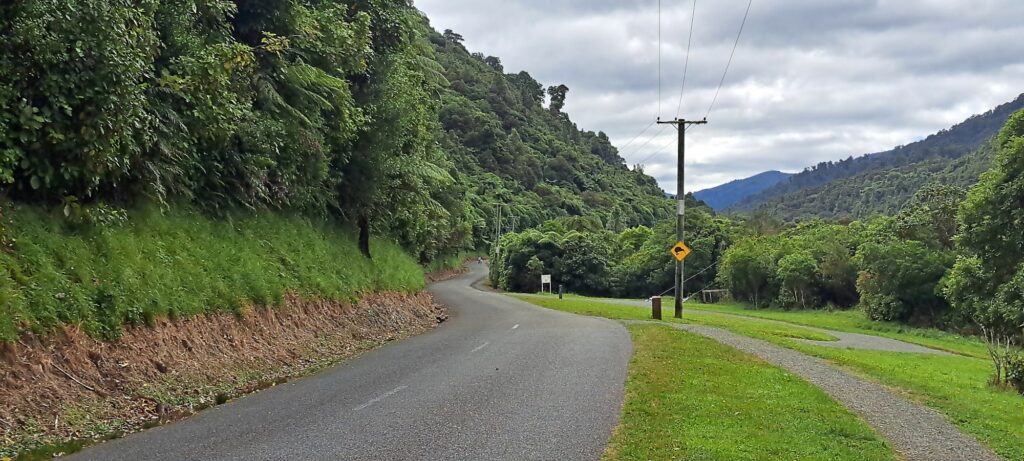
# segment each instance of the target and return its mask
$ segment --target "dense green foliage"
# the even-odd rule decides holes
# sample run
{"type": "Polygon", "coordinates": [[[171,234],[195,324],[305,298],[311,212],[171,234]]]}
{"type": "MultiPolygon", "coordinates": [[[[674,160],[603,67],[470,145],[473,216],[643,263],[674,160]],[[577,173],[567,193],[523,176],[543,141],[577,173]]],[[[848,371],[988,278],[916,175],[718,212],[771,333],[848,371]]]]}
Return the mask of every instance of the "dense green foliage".
{"type": "Polygon", "coordinates": [[[6,270],[0,274],[0,340],[14,340],[22,328],[42,332],[62,324],[79,324],[90,334],[107,338],[118,337],[122,323],[143,324],[165,316],[171,318],[218,311],[238,312],[247,305],[278,306],[287,293],[351,302],[366,292],[385,290],[415,291],[423,288],[423,273],[419,266],[397,246],[383,241],[373,246],[373,260],[359,256],[353,231],[299,217],[286,217],[272,213],[242,214],[226,219],[211,219],[194,212],[145,210],[110,216],[103,226],[69,223],[61,214],[40,212],[36,207],[15,206],[6,213],[7,239],[0,263],[6,270]]]}
{"type": "Polygon", "coordinates": [[[861,219],[882,214],[893,214],[899,211],[918,189],[928,183],[938,183],[968,187],[977,182],[979,175],[987,168],[992,157],[992,150],[987,144],[1011,114],[1024,107],[1024,94],[1013,101],[1002,105],[984,114],[974,116],[961,123],[919,141],[884,152],[833,162],[823,162],[811,167],[772,187],[748,197],[732,207],[730,211],[747,212],[760,208],[768,210],[787,221],[815,217],[826,219],[861,219]]]}
{"type": "Polygon", "coordinates": [[[980,326],[989,342],[996,367],[996,380],[1021,384],[1020,377],[1024,372],[1024,364],[1019,355],[1015,357],[1011,347],[1013,343],[1024,344],[1024,249],[1020,246],[1024,238],[1024,137],[1024,110],[1011,117],[995,141],[998,152],[993,168],[983,175],[981,182],[971,190],[960,211],[961,232],[956,239],[961,255],[944,282],[944,293],[956,308],[980,326]]]}
{"type": "MultiPolygon", "coordinates": [[[[661,221],[652,228],[641,226],[615,231],[619,223],[610,217],[605,224],[596,219],[561,219],[549,221],[536,228],[517,233],[506,234],[500,241],[500,253],[492,260],[490,277],[494,286],[513,291],[539,291],[541,274],[552,274],[555,286],[562,283],[567,291],[587,294],[632,297],[645,297],[659,294],[673,286],[675,261],[668,250],[676,243],[675,220],[661,221]]],[[[683,290],[688,294],[714,283],[718,258],[733,237],[734,225],[726,219],[715,216],[711,210],[688,196],[685,240],[693,251],[687,258],[689,280],[683,290]]]]}
{"type": "Polygon", "coordinates": [[[864,219],[880,215],[892,215],[898,213],[921,187],[934,183],[954,185],[965,188],[972,186],[991,163],[994,150],[986,143],[976,151],[954,160],[939,157],[891,169],[872,170],[847,178],[836,179],[821,186],[787,194],[766,204],[761,210],[790,221],[794,220],[819,218],[833,220],[864,219]]]}
{"type": "Polygon", "coordinates": [[[852,259],[859,241],[868,231],[861,225],[846,226],[821,222],[804,223],[775,235],[766,235],[742,239],[725,251],[719,267],[719,279],[736,299],[750,302],[757,306],[780,305],[788,307],[808,307],[829,304],[848,307],[857,301],[855,288],[856,272],[852,259]]]}
{"type": "Polygon", "coordinates": [[[146,1],[142,3],[33,0],[0,6],[5,39],[0,48],[0,179],[12,196],[26,200],[131,203],[144,194],[161,201],[182,198],[218,212],[239,208],[292,210],[321,215],[331,212],[349,220],[361,215],[427,258],[437,253],[458,231],[462,210],[445,187],[451,180],[444,170],[449,166],[436,142],[438,104],[433,95],[440,86],[418,14],[401,0],[231,2],[215,0],[193,3],[146,1]]]}
{"type": "MultiPolygon", "coordinates": [[[[498,59],[468,52],[455,32],[436,33],[408,0],[141,1],[31,0],[0,5],[0,167],[0,195],[19,204],[11,228],[0,234],[12,242],[0,275],[6,320],[4,338],[20,327],[43,329],[64,322],[84,322],[90,332],[112,336],[119,321],[139,322],[155,316],[200,313],[200,303],[218,300],[211,308],[278,299],[282,290],[332,297],[348,290],[326,284],[302,285],[308,274],[285,271],[291,282],[258,280],[238,285],[192,287],[189,272],[171,279],[117,255],[102,277],[84,272],[89,265],[77,261],[86,250],[104,255],[103,237],[144,245],[148,237],[121,234],[167,221],[210,235],[211,241],[194,243],[198,252],[230,227],[231,215],[292,216],[315,228],[345,225],[358,229],[357,249],[367,256],[392,249],[387,241],[396,241],[422,264],[489,247],[499,202],[505,226],[531,227],[551,218],[570,217],[611,222],[616,229],[652,224],[670,213],[670,204],[652,178],[626,167],[605,134],[579,130],[561,110],[570,90],[562,84],[545,88],[526,73],[505,74],[498,59]],[[371,251],[370,233],[386,237],[371,251]],[[178,298],[176,292],[197,289],[194,297],[178,298]],[[86,289],[83,281],[94,278],[105,282],[86,289]],[[45,210],[63,211],[63,223],[45,210]],[[236,289],[238,298],[218,292],[236,289]]],[[[209,256],[211,276],[231,279],[234,266],[218,255],[196,255],[190,266],[209,256]]],[[[270,255],[255,245],[235,248],[250,266],[270,255]]],[[[346,261],[338,248],[327,252],[346,261]]]]}
{"type": "Polygon", "coordinates": [[[611,228],[617,232],[627,227],[652,224],[670,215],[671,205],[653,178],[627,168],[605,134],[579,130],[560,109],[569,89],[562,84],[548,88],[551,104],[543,108],[545,92],[542,85],[525,72],[505,74],[499,58],[466,51],[458,34],[448,31],[430,37],[451,89],[442,93],[440,119],[443,130],[441,145],[453,160],[461,174],[459,180],[467,189],[466,200],[471,206],[474,241],[478,244],[493,242],[499,203],[502,210],[503,228],[511,229],[512,222],[520,229],[536,226],[551,219],[568,216],[590,216],[604,223],[611,221],[611,228]]]}
{"type": "Polygon", "coordinates": [[[916,323],[952,322],[946,315],[949,306],[936,292],[936,286],[953,262],[952,237],[956,233],[955,211],[964,192],[958,188],[933,184],[922,188],[896,216],[846,224],[813,221],[799,224],[774,235],[762,235],[741,240],[726,250],[719,268],[719,279],[736,299],[752,302],[756,306],[777,306],[791,308],[804,308],[829,304],[845,308],[860,303],[870,318],[877,320],[895,320],[916,323]]]}
{"type": "Polygon", "coordinates": [[[277,0],[269,2],[115,2],[33,0],[0,6],[0,21],[5,39],[0,45],[0,187],[20,200],[133,203],[144,195],[162,202],[188,200],[208,211],[224,212],[239,208],[299,211],[313,215],[334,215],[396,238],[424,261],[483,242],[496,200],[508,205],[524,227],[558,216],[594,214],[604,219],[616,212],[625,225],[651,224],[669,209],[653,178],[628,170],[604,134],[579,131],[560,109],[569,89],[563,85],[550,87],[551,106],[543,108],[544,89],[526,73],[504,75],[498,59],[467,52],[455,33],[437,34],[406,0],[277,0]]]}
{"type": "Polygon", "coordinates": [[[935,318],[948,307],[944,300],[936,293],[936,286],[946,271],[952,264],[953,254],[946,252],[933,251],[919,241],[896,241],[882,243],[868,242],[860,247],[856,256],[857,265],[862,269],[857,282],[857,288],[867,315],[873,320],[898,321],[908,321],[915,317],[925,321],[935,318]]]}

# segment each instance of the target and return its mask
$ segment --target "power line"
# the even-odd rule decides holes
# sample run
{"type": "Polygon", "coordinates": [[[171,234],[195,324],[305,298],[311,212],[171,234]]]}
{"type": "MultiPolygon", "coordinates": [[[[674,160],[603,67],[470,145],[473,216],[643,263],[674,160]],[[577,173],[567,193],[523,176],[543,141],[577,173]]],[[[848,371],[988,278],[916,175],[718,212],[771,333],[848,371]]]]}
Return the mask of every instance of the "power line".
{"type": "Polygon", "coordinates": [[[662,24],[661,15],[661,0],[658,0],[658,50],[657,48],[658,56],[658,99],[657,103],[658,111],[657,117],[660,119],[662,113],[661,109],[662,99],[662,43],[661,22],[662,24]]]}
{"type": "Polygon", "coordinates": [[[655,125],[656,121],[651,121],[643,130],[624,145],[619,149],[620,153],[624,152],[626,148],[653,126],[655,125]]]}
{"type": "MultiPolygon", "coordinates": [[[[639,162],[635,162],[638,164],[643,164],[647,160],[663,152],[669,147],[673,144],[673,140],[663,146],[659,149],[653,153],[649,155],[639,162]]],[[[690,126],[686,126],[682,129],[688,130],[692,125],[690,126]]]]}
{"type": "Polygon", "coordinates": [[[632,157],[639,153],[656,138],[660,135],[665,128],[663,124],[655,133],[648,137],[647,141],[642,144],[630,153],[622,156],[625,160],[628,157],[632,157]]]}
{"type": "Polygon", "coordinates": [[[719,95],[719,93],[723,85],[728,72],[739,41],[750,11],[753,0],[748,0],[748,4],[742,21],[731,53],[719,84],[712,101],[706,113],[705,118],[709,115],[715,104],[719,95]]]}
{"type": "Polygon", "coordinates": [[[679,100],[677,106],[676,118],[678,118],[681,108],[685,86],[688,68],[688,64],[691,46],[694,26],[695,10],[697,0],[693,0],[693,6],[691,14],[691,21],[687,45],[686,57],[684,63],[684,72],[680,91],[679,100]]]}
{"type": "Polygon", "coordinates": [[[662,149],[659,149],[648,156],[643,158],[644,159],[638,162],[637,161],[637,165],[643,165],[643,163],[651,159],[656,156],[665,152],[665,150],[671,148],[669,147],[677,142],[674,138],[672,141],[662,146],[662,149]]]}
{"type": "MultiPolygon", "coordinates": [[[[689,277],[684,280],[684,282],[690,281],[706,271],[711,268],[717,266],[717,262],[715,262],[701,270],[689,277]]],[[[673,286],[662,292],[659,296],[663,296],[670,291],[673,291],[675,287],[673,286]]],[[[711,284],[704,286],[706,287],[714,284],[714,280],[711,284]]]]}

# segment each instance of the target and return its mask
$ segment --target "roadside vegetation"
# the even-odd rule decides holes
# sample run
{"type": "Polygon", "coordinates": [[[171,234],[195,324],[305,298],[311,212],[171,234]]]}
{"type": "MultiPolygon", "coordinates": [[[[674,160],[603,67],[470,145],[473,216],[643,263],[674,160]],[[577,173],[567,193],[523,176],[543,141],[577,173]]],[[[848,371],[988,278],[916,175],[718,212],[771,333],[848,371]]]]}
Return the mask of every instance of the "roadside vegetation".
{"type": "MultiPolygon", "coordinates": [[[[1014,392],[1001,386],[989,384],[987,378],[991,371],[984,343],[979,338],[964,338],[937,330],[900,328],[898,324],[871,322],[855,311],[788,311],[747,309],[734,305],[707,305],[688,303],[682,320],[673,319],[670,312],[663,312],[665,321],[691,323],[720,327],[738,334],[763,340],[825,359],[857,374],[899,390],[906,396],[941,412],[965,432],[973,435],[1006,459],[1024,459],[1024,401],[1014,392]],[[883,336],[961,354],[950,356],[832,348],[808,344],[794,339],[828,340],[829,335],[802,328],[798,325],[883,336]],[[866,328],[862,325],[890,327],[875,329],[866,328]],[[786,322],[793,325],[780,325],[774,321],[786,322]]],[[[598,300],[575,296],[560,300],[553,296],[520,296],[518,298],[551,309],[617,319],[650,320],[650,308],[624,304],[614,304],[615,300],[603,299],[598,300]]]]}
{"type": "MultiPolygon", "coordinates": [[[[576,216],[622,222],[623,226],[650,225],[670,214],[671,205],[652,177],[626,167],[606,134],[579,129],[563,110],[570,88],[557,84],[545,86],[525,71],[506,75],[499,58],[469,51],[456,31],[434,31],[427,18],[406,0],[378,0],[247,2],[213,0],[199,4],[145,0],[137,4],[88,0],[71,5],[47,0],[33,0],[0,5],[5,40],[0,43],[0,212],[12,229],[0,231],[11,266],[0,267],[0,300],[14,300],[0,307],[0,339],[10,340],[22,328],[37,329],[63,322],[86,322],[89,331],[110,338],[119,327],[115,321],[145,322],[150,315],[176,315],[228,308],[245,301],[271,302],[294,283],[273,283],[256,276],[222,273],[276,252],[254,245],[227,246],[224,250],[258,252],[231,257],[208,254],[212,262],[185,265],[180,280],[167,276],[150,285],[146,273],[114,267],[93,270],[80,254],[97,249],[110,265],[122,264],[125,228],[145,232],[161,219],[165,234],[181,231],[223,233],[252,216],[280,215],[282,225],[308,220],[313,228],[344,227],[345,255],[334,251],[337,263],[391,249],[394,241],[418,263],[431,269],[452,267],[462,254],[492,244],[499,213],[503,228],[528,228],[557,217],[576,216]],[[210,271],[214,286],[190,285],[194,271],[210,271]],[[95,288],[86,283],[92,275],[105,276],[95,288]],[[197,286],[201,294],[178,295],[197,286]]],[[[349,289],[328,283],[302,285],[307,294],[333,297],[349,289]]],[[[286,273],[282,278],[301,279],[307,275],[286,273]]],[[[139,236],[138,245],[158,243],[139,236]]],[[[264,269],[241,266],[242,273],[264,269]]]]}
{"type": "Polygon", "coordinates": [[[103,224],[69,224],[64,216],[25,206],[14,206],[6,214],[6,251],[0,252],[0,263],[6,270],[0,273],[0,340],[13,341],[23,329],[43,333],[63,324],[76,324],[92,335],[113,340],[120,334],[123,324],[148,324],[159,318],[175,318],[222,311],[241,313],[247,305],[280,306],[286,294],[351,302],[372,291],[419,291],[424,285],[422,268],[397,245],[381,239],[372,246],[373,260],[360,255],[354,230],[333,223],[271,213],[240,213],[229,219],[211,219],[199,213],[180,210],[162,212],[154,207],[107,215],[103,224]]]}
{"type": "Polygon", "coordinates": [[[634,343],[634,353],[626,386],[626,397],[621,424],[613,435],[604,456],[606,460],[696,459],[749,460],[894,460],[894,453],[863,421],[836,403],[823,392],[795,376],[750,356],[700,336],[656,325],[634,325],[629,327],[634,343]]]}

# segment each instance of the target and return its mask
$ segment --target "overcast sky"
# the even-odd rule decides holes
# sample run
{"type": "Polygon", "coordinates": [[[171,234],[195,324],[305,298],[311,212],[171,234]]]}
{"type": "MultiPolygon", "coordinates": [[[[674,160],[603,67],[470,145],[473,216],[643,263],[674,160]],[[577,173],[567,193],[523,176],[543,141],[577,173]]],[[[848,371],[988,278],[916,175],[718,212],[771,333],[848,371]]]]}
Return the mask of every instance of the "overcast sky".
{"type": "MultiPolygon", "coordinates": [[[[889,149],[915,140],[1015,98],[1024,91],[1024,0],[755,0],[729,72],[706,125],[687,131],[687,191],[694,191],[772,169],[794,172],[818,162],[889,149]]],[[[658,0],[415,0],[437,30],[452,29],[464,36],[468,49],[500,57],[507,72],[527,71],[545,85],[564,83],[570,88],[565,110],[582,129],[606,132],[620,149],[659,115],[658,40],[658,0]]],[[[704,118],[720,81],[748,0],[698,0],[680,117],[704,118]]],[[[693,0],[662,0],[661,118],[675,118],[682,84],[693,0]]],[[[656,126],[620,152],[630,165],[647,158],[644,171],[656,177],[666,191],[675,192],[674,131],[656,126]]]]}

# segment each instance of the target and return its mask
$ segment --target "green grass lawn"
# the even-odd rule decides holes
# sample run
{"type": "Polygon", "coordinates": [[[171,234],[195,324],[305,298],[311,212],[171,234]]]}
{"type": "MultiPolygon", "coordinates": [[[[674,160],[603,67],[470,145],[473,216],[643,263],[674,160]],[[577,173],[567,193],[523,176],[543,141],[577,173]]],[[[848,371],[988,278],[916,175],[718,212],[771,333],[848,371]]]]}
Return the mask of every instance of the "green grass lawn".
{"type": "MultiPolygon", "coordinates": [[[[984,344],[979,338],[968,337],[932,328],[917,328],[893,322],[880,322],[868,320],[862,311],[854,309],[850,310],[795,310],[755,309],[739,304],[704,304],[690,301],[684,306],[689,309],[781,321],[798,325],[848,332],[868,334],[896,339],[958,354],[987,359],[988,354],[984,344]]],[[[565,295],[565,300],[588,301],[599,299],[606,302],[622,301],[611,298],[592,298],[575,295],[565,295]]],[[[640,315],[644,318],[648,318],[650,309],[643,309],[636,306],[628,306],[641,311],[640,315]]],[[[667,305],[667,316],[671,315],[671,298],[664,298],[667,305]]],[[[558,299],[554,296],[545,295],[543,298],[533,297],[535,299],[558,299]]]]}
{"type": "Polygon", "coordinates": [[[746,354],[697,335],[656,325],[633,325],[629,327],[634,343],[634,353],[626,386],[626,397],[621,422],[608,445],[604,460],[886,460],[895,459],[893,452],[864,422],[829,398],[826,394],[795,376],[746,354]]]}
{"type": "Polygon", "coordinates": [[[870,334],[904,341],[954,353],[981,358],[988,358],[986,346],[977,338],[966,337],[937,329],[915,328],[893,322],[880,322],[869,320],[861,310],[840,310],[836,311],[814,310],[792,311],[761,309],[754,309],[736,304],[710,304],[688,303],[687,308],[781,321],[801,325],[847,332],[870,334]]]}
{"type": "MultiPolygon", "coordinates": [[[[763,339],[770,337],[783,338],[797,338],[824,341],[834,341],[838,339],[833,336],[797,326],[762,322],[755,319],[746,319],[733,316],[706,314],[689,314],[684,312],[683,322],[721,327],[752,337],[763,339]]],[[[650,310],[628,305],[619,305],[590,301],[584,298],[574,297],[560,300],[555,297],[542,297],[511,295],[519,299],[552,309],[586,315],[617,319],[644,320],[650,319],[650,310]]],[[[671,312],[664,312],[663,319],[667,321],[680,321],[672,318],[671,312]]]]}
{"type": "MultiPolygon", "coordinates": [[[[765,340],[828,360],[852,372],[901,391],[907,397],[940,411],[962,430],[972,435],[1007,459],[1024,461],[1024,398],[1011,391],[996,388],[988,384],[992,369],[988,358],[979,358],[977,348],[985,348],[979,341],[933,330],[904,328],[902,332],[888,323],[873,330],[862,325],[867,319],[854,317],[863,313],[813,311],[795,312],[745,309],[735,306],[688,305],[687,307],[750,317],[746,322],[731,316],[684,314],[683,321],[723,327],[736,333],[765,340]],[[779,324],[760,322],[759,318],[778,320],[815,327],[877,335],[958,352],[966,355],[948,356],[829,348],[793,341],[789,338],[801,337],[798,326],[776,330],[779,324]]],[[[553,297],[519,297],[524,300],[549,308],[590,315],[623,319],[649,319],[649,310],[630,305],[615,305],[573,296],[560,301],[553,297]]]]}

